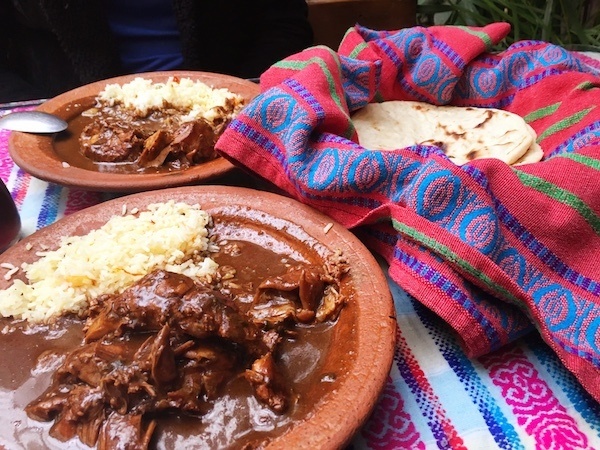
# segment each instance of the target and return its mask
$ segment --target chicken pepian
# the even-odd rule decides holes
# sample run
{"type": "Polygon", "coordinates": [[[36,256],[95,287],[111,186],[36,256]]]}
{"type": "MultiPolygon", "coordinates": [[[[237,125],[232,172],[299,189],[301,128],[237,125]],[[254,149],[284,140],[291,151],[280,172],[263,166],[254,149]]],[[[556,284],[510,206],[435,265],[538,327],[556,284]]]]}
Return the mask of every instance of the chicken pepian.
{"type": "Polygon", "coordinates": [[[54,374],[52,384],[43,394],[28,405],[25,411],[32,419],[54,422],[49,433],[64,442],[76,437],[86,445],[104,450],[122,448],[144,449],[149,447],[158,420],[165,414],[202,415],[209,409],[211,400],[221,395],[228,381],[241,376],[252,386],[256,399],[281,415],[294,403],[294,389],[278,369],[278,346],[284,336],[293,334],[295,325],[335,320],[345,300],[338,292],[339,283],[348,269],[343,261],[337,260],[322,266],[306,264],[291,267],[285,274],[264,279],[256,290],[252,304],[247,311],[242,311],[231,296],[211,286],[199,284],[188,277],[162,270],[152,272],[120,294],[99,297],[91,307],[83,344],[68,355],[54,374]]]}

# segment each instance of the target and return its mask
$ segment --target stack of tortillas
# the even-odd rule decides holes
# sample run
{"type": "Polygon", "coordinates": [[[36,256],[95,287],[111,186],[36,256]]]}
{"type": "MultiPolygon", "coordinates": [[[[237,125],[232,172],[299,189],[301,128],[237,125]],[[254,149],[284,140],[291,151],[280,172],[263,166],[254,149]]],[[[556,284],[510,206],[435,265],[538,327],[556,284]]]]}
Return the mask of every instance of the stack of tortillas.
{"type": "Polygon", "coordinates": [[[360,145],[370,150],[394,150],[418,144],[439,146],[451,160],[458,166],[479,158],[496,158],[512,165],[537,162],[543,158],[543,151],[536,141],[536,133],[520,116],[503,110],[488,108],[445,106],[437,106],[426,103],[409,101],[389,101],[369,104],[355,113],[352,117],[357,133],[360,145]]]}

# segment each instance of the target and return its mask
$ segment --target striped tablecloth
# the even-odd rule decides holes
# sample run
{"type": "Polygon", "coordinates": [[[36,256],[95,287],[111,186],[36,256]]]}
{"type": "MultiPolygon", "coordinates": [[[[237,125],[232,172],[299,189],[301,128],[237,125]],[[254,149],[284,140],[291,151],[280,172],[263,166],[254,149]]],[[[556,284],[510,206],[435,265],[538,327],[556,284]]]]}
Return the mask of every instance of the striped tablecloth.
{"type": "MultiPolygon", "coordinates": [[[[457,449],[577,449],[600,448],[600,405],[587,394],[554,354],[534,331],[518,341],[491,354],[475,359],[468,359],[446,324],[409,296],[394,282],[390,281],[398,319],[397,337],[398,343],[393,365],[383,395],[372,416],[351,442],[350,449],[446,448],[457,449]]],[[[20,211],[23,224],[22,235],[29,235],[71,213],[111,198],[116,195],[66,188],[34,178],[15,165],[8,154],[7,145],[9,132],[0,129],[0,176],[11,192],[20,211]]]]}

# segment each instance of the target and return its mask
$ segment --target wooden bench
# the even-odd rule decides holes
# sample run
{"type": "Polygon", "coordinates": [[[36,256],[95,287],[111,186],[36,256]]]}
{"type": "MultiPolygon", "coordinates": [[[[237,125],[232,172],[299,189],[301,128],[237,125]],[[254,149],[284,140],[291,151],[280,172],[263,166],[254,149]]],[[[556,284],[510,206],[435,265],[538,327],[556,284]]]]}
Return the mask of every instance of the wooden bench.
{"type": "Polygon", "coordinates": [[[336,50],[346,31],[357,23],[366,27],[378,30],[394,30],[414,26],[416,22],[416,8],[417,0],[307,0],[309,11],[309,19],[314,31],[315,45],[326,45],[336,50]]]}

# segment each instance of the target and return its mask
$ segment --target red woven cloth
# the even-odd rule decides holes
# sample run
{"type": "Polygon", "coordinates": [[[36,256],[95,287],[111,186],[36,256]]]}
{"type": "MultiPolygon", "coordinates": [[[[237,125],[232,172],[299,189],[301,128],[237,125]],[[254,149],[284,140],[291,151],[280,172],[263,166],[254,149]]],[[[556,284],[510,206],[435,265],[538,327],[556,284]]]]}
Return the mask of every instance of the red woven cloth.
{"type": "Polygon", "coordinates": [[[262,92],[229,127],[216,146],[231,161],[274,183],[293,197],[324,212],[359,235],[367,245],[390,263],[390,276],[411,295],[441,316],[459,335],[469,356],[483,355],[536,328],[566,366],[595,398],[600,401],[600,344],[600,228],[600,64],[587,57],[547,43],[525,40],[496,55],[489,49],[509,32],[508,24],[492,24],[483,28],[449,27],[413,28],[381,33],[358,26],[348,31],[338,51],[315,46],[276,64],[261,77],[262,92]],[[415,100],[438,104],[501,108],[521,115],[534,129],[545,155],[540,163],[511,167],[496,159],[481,159],[457,167],[437,147],[415,146],[387,152],[360,147],[349,116],[368,103],[389,100],[415,100]]]}

